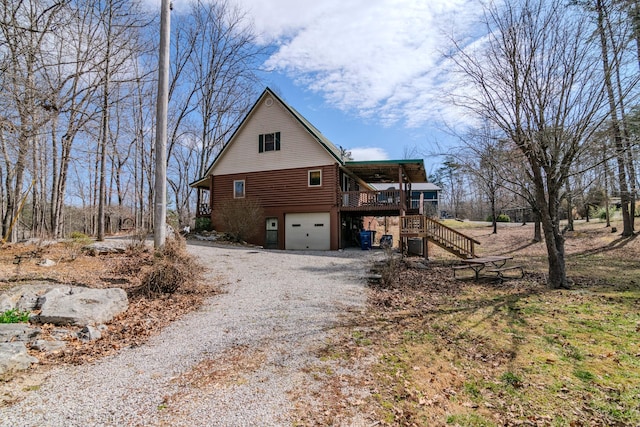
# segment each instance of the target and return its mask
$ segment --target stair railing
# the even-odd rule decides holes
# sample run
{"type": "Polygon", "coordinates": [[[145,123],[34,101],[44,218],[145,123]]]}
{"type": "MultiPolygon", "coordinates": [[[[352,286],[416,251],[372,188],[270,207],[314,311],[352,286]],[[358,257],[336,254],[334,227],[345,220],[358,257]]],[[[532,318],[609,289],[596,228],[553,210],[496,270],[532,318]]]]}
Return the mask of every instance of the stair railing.
{"type": "Polygon", "coordinates": [[[401,233],[406,235],[409,234],[422,235],[442,247],[457,255],[469,257],[475,257],[475,245],[480,243],[480,242],[466,235],[431,218],[420,215],[408,215],[401,218],[401,233]]]}

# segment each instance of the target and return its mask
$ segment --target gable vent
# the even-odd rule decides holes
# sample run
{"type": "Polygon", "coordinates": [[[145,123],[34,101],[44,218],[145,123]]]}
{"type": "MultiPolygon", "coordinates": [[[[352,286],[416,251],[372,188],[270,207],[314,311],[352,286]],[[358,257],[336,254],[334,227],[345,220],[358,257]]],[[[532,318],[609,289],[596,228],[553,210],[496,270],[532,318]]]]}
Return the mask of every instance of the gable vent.
{"type": "Polygon", "coordinates": [[[271,98],[267,98],[265,101],[265,105],[268,107],[272,105],[273,103],[273,99],[271,98]]]}

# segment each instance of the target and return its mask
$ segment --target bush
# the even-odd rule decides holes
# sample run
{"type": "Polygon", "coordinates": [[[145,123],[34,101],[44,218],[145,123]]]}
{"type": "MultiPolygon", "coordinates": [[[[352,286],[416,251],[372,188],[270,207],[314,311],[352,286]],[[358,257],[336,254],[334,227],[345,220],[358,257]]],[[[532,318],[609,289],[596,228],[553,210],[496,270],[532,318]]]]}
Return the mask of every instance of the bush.
{"type": "Polygon", "coordinates": [[[385,251],[385,259],[381,267],[380,272],[382,282],[384,285],[389,287],[393,285],[394,280],[396,280],[401,266],[402,258],[401,256],[395,256],[391,248],[387,248],[385,251]]]}
{"type": "Polygon", "coordinates": [[[136,229],[131,235],[130,233],[128,244],[127,242],[126,250],[131,253],[141,253],[147,251],[146,242],[147,234],[146,230],[142,229],[136,229]]]}
{"type": "Polygon", "coordinates": [[[215,213],[216,221],[221,226],[221,231],[225,232],[230,236],[232,240],[239,242],[249,240],[261,231],[264,225],[264,213],[260,204],[257,200],[248,198],[242,199],[233,199],[222,203],[215,213]]]}
{"type": "MultiPolygon", "coordinates": [[[[604,208],[600,208],[597,213],[597,217],[601,220],[606,220],[607,216],[607,210],[604,208]]],[[[614,213],[614,210],[610,208],[609,211],[609,218],[612,218],[614,213]]]]}
{"type": "Polygon", "coordinates": [[[211,219],[208,217],[197,217],[195,220],[195,227],[194,231],[198,232],[199,231],[210,231],[214,228],[212,226],[211,219]]]}
{"type": "Polygon", "coordinates": [[[201,269],[194,259],[186,250],[185,240],[181,236],[177,235],[171,239],[167,239],[163,248],[155,253],[151,269],[144,274],[141,280],[141,288],[147,296],[152,296],[162,294],[172,294],[176,292],[182,284],[193,282],[199,279],[201,269]]]}
{"type": "MultiPolygon", "coordinates": [[[[506,223],[511,222],[509,216],[505,214],[499,214],[496,220],[496,222],[502,222],[506,223]]],[[[491,215],[489,215],[486,220],[488,222],[493,222],[493,216],[491,215]]]]}
{"type": "Polygon", "coordinates": [[[90,237],[83,233],[78,231],[75,231],[71,233],[70,238],[73,240],[82,240],[87,241],[85,240],[90,240],[90,237]]]}
{"type": "Polygon", "coordinates": [[[64,240],[63,244],[69,252],[70,260],[75,260],[80,253],[83,247],[90,245],[93,241],[90,237],[81,232],[75,231],[70,234],[70,239],[64,240]]]}

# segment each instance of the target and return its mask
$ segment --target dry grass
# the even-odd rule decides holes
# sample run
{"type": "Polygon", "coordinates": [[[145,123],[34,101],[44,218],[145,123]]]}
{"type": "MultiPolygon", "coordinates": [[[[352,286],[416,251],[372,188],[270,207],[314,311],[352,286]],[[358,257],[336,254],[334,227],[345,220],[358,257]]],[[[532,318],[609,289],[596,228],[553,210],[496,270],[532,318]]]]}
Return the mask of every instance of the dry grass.
{"type": "MultiPolygon", "coordinates": [[[[568,273],[573,282],[572,290],[549,290],[546,285],[544,243],[531,244],[532,226],[503,225],[495,236],[487,226],[468,226],[462,231],[481,240],[481,255],[509,254],[528,271],[523,279],[506,281],[501,284],[490,281],[454,280],[449,264],[453,259],[434,249],[430,252],[436,259],[427,270],[404,268],[392,284],[371,288],[367,314],[353,317],[351,324],[340,329],[326,350],[347,365],[374,359],[368,378],[358,378],[352,385],[367,385],[372,393],[365,406],[376,413],[369,418],[383,425],[462,426],[538,425],[543,426],[640,426],[640,291],[640,241],[635,238],[622,239],[598,223],[578,223],[576,231],[567,235],[568,273]]],[[[306,419],[321,419],[330,407],[340,408],[340,398],[334,393],[326,393],[314,416],[307,411],[306,419]]],[[[332,417],[340,419],[340,412],[332,417]]]]}

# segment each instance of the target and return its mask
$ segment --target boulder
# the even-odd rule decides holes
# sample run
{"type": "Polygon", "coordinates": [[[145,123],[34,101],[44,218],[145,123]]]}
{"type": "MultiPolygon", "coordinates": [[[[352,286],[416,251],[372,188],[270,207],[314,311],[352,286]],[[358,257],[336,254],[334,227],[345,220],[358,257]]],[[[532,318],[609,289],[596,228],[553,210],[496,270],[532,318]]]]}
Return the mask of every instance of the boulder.
{"type": "Polygon", "coordinates": [[[7,342],[12,342],[16,341],[21,342],[28,342],[35,338],[41,334],[41,329],[33,327],[27,324],[21,323],[10,323],[6,324],[0,324],[0,343],[7,342]]]}
{"type": "Polygon", "coordinates": [[[49,335],[56,340],[69,340],[73,338],[74,334],[71,330],[62,328],[54,328],[50,333],[49,335]]]}
{"type": "Polygon", "coordinates": [[[77,335],[80,340],[85,342],[97,340],[101,338],[101,332],[99,328],[89,325],[87,325],[79,331],[77,335]]]}
{"type": "Polygon", "coordinates": [[[23,285],[12,288],[0,294],[0,311],[6,311],[12,309],[17,309],[23,311],[37,309],[38,296],[49,290],[54,289],[56,286],[49,283],[34,283],[27,285],[23,285]]]}
{"type": "Polygon", "coordinates": [[[81,249],[89,255],[93,256],[113,254],[121,254],[125,252],[125,248],[121,247],[104,245],[92,244],[93,245],[86,246],[81,249]]]}
{"type": "Polygon", "coordinates": [[[43,267],[48,267],[55,266],[56,264],[56,262],[52,260],[48,259],[42,259],[41,261],[36,264],[37,265],[43,267]]]}
{"type": "Polygon", "coordinates": [[[0,343],[0,375],[8,372],[27,369],[31,366],[32,363],[39,363],[38,359],[29,355],[25,344],[21,342],[12,342],[8,343],[0,343]]]}
{"type": "Polygon", "coordinates": [[[38,339],[30,344],[31,349],[44,352],[55,352],[64,349],[67,345],[65,341],[51,340],[38,339]]]}
{"type": "Polygon", "coordinates": [[[41,314],[29,318],[32,323],[51,323],[57,325],[75,325],[79,326],[92,325],[109,322],[115,316],[127,310],[128,306],[128,299],[125,291],[119,288],[95,289],[76,287],[61,287],[50,290],[41,296],[41,314]]]}

